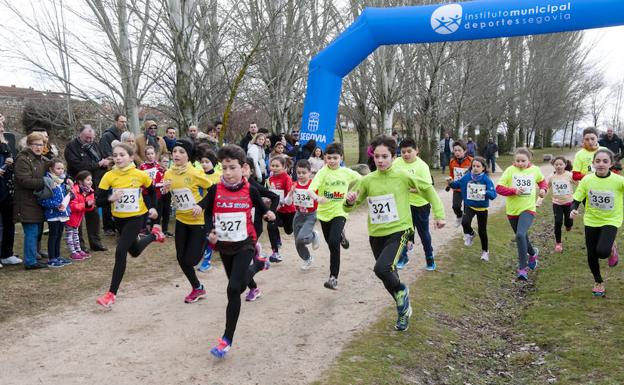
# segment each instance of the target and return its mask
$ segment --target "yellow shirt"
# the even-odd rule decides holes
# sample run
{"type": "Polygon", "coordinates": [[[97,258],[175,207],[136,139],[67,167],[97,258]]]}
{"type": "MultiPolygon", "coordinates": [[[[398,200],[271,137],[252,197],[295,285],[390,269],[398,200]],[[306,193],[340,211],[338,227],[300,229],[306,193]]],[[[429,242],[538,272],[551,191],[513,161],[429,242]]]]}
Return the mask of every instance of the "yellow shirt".
{"type": "MultiPolygon", "coordinates": [[[[393,167],[399,169],[405,170],[410,174],[414,176],[418,177],[424,180],[432,180],[430,172],[429,167],[421,158],[417,157],[412,163],[408,163],[401,157],[397,157],[393,163],[393,167]]],[[[430,204],[420,193],[410,192],[410,197],[409,201],[411,206],[420,207],[430,204]]]]}
{"type": "Polygon", "coordinates": [[[586,176],[580,182],[574,194],[574,199],[580,202],[586,199],[584,217],[584,225],[591,227],[602,227],[608,225],[618,228],[622,225],[623,217],[624,183],[624,177],[623,177],[612,172],[608,177],[598,177],[595,173],[586,176]]]}
{"type": "Polygon", "coordinates": [[[111,206],[112,216],[120,218],[128,218],[136,216],[141,216],[147,212],[147,208],[143,200],[141,188],[151,186],[152,182],[151,178],[143,171],[137,169],[133,162],[124,169],[114,168],[106,173],[101,180],[98,187],[103,190],[108,190],[112,188],[114,192],[121,191],[122,196],[118,201],[112,202],[111,206]]]}
{"type": "Polygon", "coordinates": [[[593,151],[589,151],[583,148],[576,153],[573,163],[573,172],[579,172],[584,175],[586,175],[594,172],[593,163],[593,158],[595,154],[598,149],[605,149],[605,147],[600,147],[593,151]]]}
{"type": "Polygon", "coordinates": [[[203,170],[198,170],[189,163],[181,170],[174,166],[165,173],[164,178],[165,181],[172,181],[169,190],[172,196],[171,198],[172,206],[176,208],[176,220],[189,225],[201,225],[205,224],[203,213],[194,217],[192,211],[192,207],[199,202],[202,198],[199,192],[201,188],[204,192],[213,184],[203,170]]]}

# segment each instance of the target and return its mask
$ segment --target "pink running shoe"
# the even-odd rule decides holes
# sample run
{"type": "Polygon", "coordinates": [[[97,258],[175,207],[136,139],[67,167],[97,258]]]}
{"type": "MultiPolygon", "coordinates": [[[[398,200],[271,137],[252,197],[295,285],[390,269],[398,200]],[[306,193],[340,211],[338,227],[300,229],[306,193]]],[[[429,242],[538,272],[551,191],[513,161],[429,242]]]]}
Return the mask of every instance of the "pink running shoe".
{"type": "Polygon", "coordinates": [[[157,225],[153,225],[152,228],[151,233],[156,237],[155,241],[160,243],[164,243],[166,238],[165,234],[162,231],[161,226],[156,224],[157,225]]]}
{"type": "Polygon", "coordinates": [[[74,253],[70,255],[71,260],[77,261],[81,261],[85,260],[85,258],[82,254],[77,252],[78,253],[74,253]]]}
{"type": "Polygon", "coordinates": [[[255,301],[257,299],[262,296],[262,293],[259,288],[254,288],[256,289],[250,289],[245,299],[246,301],[251,302],[255,301]]]}
{"type": "Polygon", "coordinates": [[[110,291],[108,292],[102,296],[97,298],[96,303],[102,306],[107,309],[111,309],[113,304],[114,304],[116,296],[111,292],[110,291]]]}
{"type": "Polygon", "coordinates": [[[84,251],[80,251],[79,253],[85,258],[83,259],[87,259],[91,257],[92,256],[88,253],[84,251]]]}
{"type": "Polygon", "coordinates": [[[195,289],[192,290],[191,293],[186,296],[184,300],[185,303],[193,303],[198,301],[198,300],[206,295],[206,292],[204,287],[202,283],[199,288],[195,289]]]}
{"type": "Polygon", "coordinates": [[[554,250],[555,252],[560,253],[563,251],[562,243],[556,243],[554,250]]]}
{"type": "Polygon", "coordinates": [[[616,243],[614,242],[613,246],[612,247],[611,255],[608,260],[608,266],[610,267],[616,267],[619,261],[619,255],[616,243]]]}

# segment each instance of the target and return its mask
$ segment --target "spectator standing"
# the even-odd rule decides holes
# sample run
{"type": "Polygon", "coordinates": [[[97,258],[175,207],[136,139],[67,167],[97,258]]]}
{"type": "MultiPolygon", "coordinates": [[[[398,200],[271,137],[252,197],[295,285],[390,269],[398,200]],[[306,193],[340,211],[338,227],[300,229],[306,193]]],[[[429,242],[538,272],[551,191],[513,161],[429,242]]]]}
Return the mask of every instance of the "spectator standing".
{"type": "MultiPolygon", "coordinates": [[[[112,142],[115,140],[121,140],[121,136],[123,132],[127,131],[127,119],[125,115],[121,114],[116,114],[114,118],[115,124],[114,126],[108,129],[103,133],[99,143],[100,154],[102,158],[109,158],[112,166],[112,142]]],[[[110,203],[105,206],[101,207],[102,211],[102,217],[104,234],[108,236],[115,236],[115,228],[111,210],[110,203]]],[[[96,188],[99,184],[99,177],[97,183],[95,180],[95,175],[93,186],[96,188]]],[[[89,223],[88,214],[85,217],[85,222],[89,223]]]]}
{"type": "Polygon", "coordinates": [[[603,135],[599,141],[599,145],[607,148],[613,152],[615,156],[616,161],[620,160],[624,155],[624,144],[623,140],[616,135],[613,128],[609,126],[605,135],[603,135]]]}
{"type": "Polygon", "coordinates": [[[15,144],[15,138],[13,134],[5,132],[4,121],[4,116],[0,113],[0,218],[2,221],[2,243],[0,249],[0,266],[5,265],[22,264],[22,260],[17,256],[13,254],[15,227],[13,220],[14,176],[14,159],[16,151],[15,144]]]}
{"type": "Polygon", "coordinates": [[[262,184],[265,180],[267,176],[265,153],[264,147],[266,139],[265,135],[261,133],[257,133],[252,139],[248,147],[247,156],[253,160],[256,180],[262,184]]]}
{"type": "Polygon", "coordinates": [[[24,234],[24,265],[26,270],[46,268],[48,264],[37,262],[37,243],[44,219],[43,209],[39,204],[34,192],[44,189],[43,177],[46,171],[45,166],[46,159],[42,156],[45,145],[44,136],[39,132],[33,132],[26,137],[26,148],[19,153],[15,161],[15,187],[14,210],[14,221],[22,223],[24,234]]]}
{"type": "Polygon", "coordinates": [[[188,129],[188,134],[187,139],[191,141],[192,143],[196,144],[199,139],[199,130],[197,126],[195,125],[191,125],[188,129]]]}
{"type": "Polygon", "coordinates": [[[444,138],[440,140],[439,145],[440,159],[440,163],[442,170],[443,175],[445,170],[448,165],[450,161],[454,142],[450,136],[448,132],[446,132],[444,138]]]}
{"type": "Polygon", "coordinates": [[[249,126],[249,130],[243,138],[240,143],[241,149],[242,147],[245,152],[248,150],[248,146],[250,142],[253,138],[258,132],[258,128],[256,123],[255,122],[251,122],[249,126]]]}
{"type": "Polygon", "coordinates": [[[477,154],[478,149],[477,144],[473,141],[472,137],[468,137],[468,139],[466,143],[466,151],[467,155],[474,158],[477,154]]]}
{"type": "Polygon", "coordinates": [[[165,137],[163,137],[163,139],[165,143],[167,148],[167,152],[170,153],[172,152],[174,144],[175,144],[177,136],[177,131],[175,127],[167,127],[165,137]]]}
{"type": "MultiPolygon", "coordinates": [[[[69,176],[75,180],[78,174],[82,171],[88,171],[92,176],[92,184],[96,190],[99,182],[112,163],[110,159],[103,157],[100,150],[103,147],[95,141],[95,132],[91,125],[85,125],[81,127],[78,137],[69,142],[64,151],[64,156],[67,163],[69,176]]],[[[92,251],[107,251],[106,247],[103,246],[100,234],[100,218],[97,210],[85,211],[84,217],[84,221],[86,225],[87,238],[92,251]]],[[[81,249],[86,252],[85,239],[80,226],[79,234],[81,249]]],[[[103,214],[107,208],[110,212],[110,205],[101,208],[103,214]]],[[[105,233],[112,228],[107,228],[105,221],[104,225],[105,233]]],[[[110,225],[114,228],[114,224],[110,225]]]]}
{"type": "Polygon", "coordinates": [[[496,173],[496,155],[498,151],[498,146],[494,141],[492,137],[489,137],[485,148],[484,155],[486,159],[487,167],[492,173],[496,173]]]}
{"type": "Polygon", "coordinates": [[[325,165],[324,156],[322,149],[320,147],[316,147],[314,151],[312,156],[308,159],[311,165],[312,173],[314,175],[325,165]]]}
{"type": "Polygon", "coordinates": [[[163,152],[167,150],[167,146],[163,138],[157,135],[158,128],[156,122],[148,119],[144,124],[144,134],[138,135],[135,139],[136,150],[135,154],[140,166],[145,160],[145,148],[149,146],[153,147],[156,153],[155,159],[158,160],[163,152]]]}

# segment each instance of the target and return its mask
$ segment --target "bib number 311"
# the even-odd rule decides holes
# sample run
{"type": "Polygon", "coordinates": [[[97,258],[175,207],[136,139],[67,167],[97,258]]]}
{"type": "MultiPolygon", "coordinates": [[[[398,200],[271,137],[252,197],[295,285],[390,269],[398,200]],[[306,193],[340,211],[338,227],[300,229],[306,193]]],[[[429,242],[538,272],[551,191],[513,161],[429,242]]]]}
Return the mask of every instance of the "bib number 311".
{"type": "Polygon", "coordinates": [[[190,189],[186,188],[179,189],[172,189],[172,204],[176,210],[184,211],[187,210],[191,210],[196,203],[193,195],[190,189]]]}
{"type": "Polygon", "coordinates": [[[372,224],[382,224],[391,223],[399,220],[399,217],[395,199],[393,194],[388,194],[388,195],[368,197],[369,213],[370,220],[372,224]]]}

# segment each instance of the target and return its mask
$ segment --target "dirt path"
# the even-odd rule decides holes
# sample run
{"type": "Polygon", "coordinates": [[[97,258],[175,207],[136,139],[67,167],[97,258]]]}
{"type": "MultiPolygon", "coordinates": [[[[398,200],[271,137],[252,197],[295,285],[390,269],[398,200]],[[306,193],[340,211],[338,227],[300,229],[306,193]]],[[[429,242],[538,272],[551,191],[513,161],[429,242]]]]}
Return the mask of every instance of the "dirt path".
{"type": "MultiPolygon", "coordinates": [[[[320,377],[354,334],[370,325],[393,302],[372,270],[373,259],[368,242],[365,211],[361,210],[351,216],[347,224],[347,232],[352,248],[343,252],[338,291],[329,291],[322,286],[328,274],[328,253],[324,242],[316,254],[315,264],[309,272],[303,274],[291,237],[283,237],[285,262],[257,275],[257,281],[265,295],[254,303],[243,303],[233,347],[225,360],[215,360],[209,353],[209,348],[223,332],[225,319],[226,277],[221,268],[199,274],[209,293],[206,299],[191,305],[183,304],[188,284],[183,277],[162,287],[123,286],[113,311],[105,312],[96,308],[95,296],[79,302],[72,308],[37,317],[10,322],[0,329],[0,381],[3,385],[24,384],[186,384],[306,384],[320,377]]],[[[434,247],[438,252],[438,269],[444,272],[444,253],[442,247],[462,231],[454,226],[450,193],[440,191],[447,212],[447,228],[433,232],[434,247]]],[[[402,280],[412,282],[421,274],[437,274],[423,271],[424,259],[418,242],[415,249],[418,254],[401,274],[402,280]]],[[[503,206],[504,198],[493,201],[493,211],[503,206]]],[[[543,166],[544,175],[550,166],[543,166]]],[[[149,250],[142,258],[149,259],[149,250]]]]}

